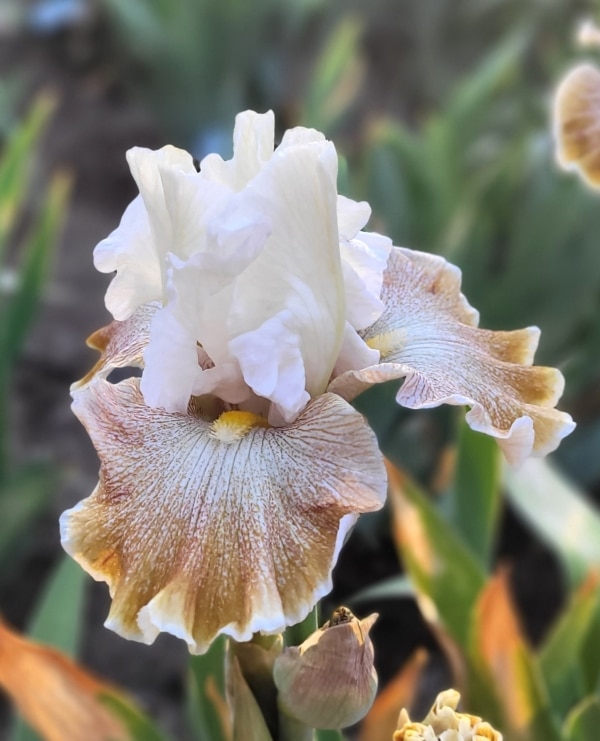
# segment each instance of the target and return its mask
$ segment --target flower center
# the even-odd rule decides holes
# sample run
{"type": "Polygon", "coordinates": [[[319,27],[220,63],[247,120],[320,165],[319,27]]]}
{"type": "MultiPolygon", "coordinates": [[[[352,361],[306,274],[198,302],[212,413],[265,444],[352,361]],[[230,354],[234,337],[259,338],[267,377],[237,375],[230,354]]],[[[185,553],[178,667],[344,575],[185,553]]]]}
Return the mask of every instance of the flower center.
{"type": "Polygon", "coordinates": [[[220,441],[226,443],[230,443],[235,442],[242,438],[251,429],[259,427],[266,428],[271,427],[265,418],[248,411],[231,410],[223,412],[211,425],[211,435],[220,441]]]}

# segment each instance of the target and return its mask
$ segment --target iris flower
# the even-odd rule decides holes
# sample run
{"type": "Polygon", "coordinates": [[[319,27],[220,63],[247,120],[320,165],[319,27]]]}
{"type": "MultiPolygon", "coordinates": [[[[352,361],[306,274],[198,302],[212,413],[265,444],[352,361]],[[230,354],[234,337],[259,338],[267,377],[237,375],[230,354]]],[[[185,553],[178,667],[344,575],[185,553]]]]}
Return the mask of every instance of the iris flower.
{"type": "Polygon", "coordinates": [[[497,438],[509,461],[517,464],[530,454],[545,455],[574,427],[569,416],[553,409],[564,385],[559,371],[531,366],[539,332],[537,328],[500,333],[477,329],[478,316],[460,292],[460,271],[439,257],[393,246],[387,237],[364,230],[371,208],[337,194],[337,155],[333,144],[317,131],[299,127],[287,131],[274,149],[274,115],[247,111],[236,118],[233,159],[210,154],[197,166],[190,154],[168,145],[157,152],[134,147],[126,156],[140,193],[127,208],[117,229],[95,248],[95,265],[101,272],[115,272],[105,302],[115,320],[88,340],[102,355],[93,370],[72,388],[73,409],[90,434],[101,461],[100,480],[92,495],[61,516],[63,546],[94,578],[108,582],[113,601],[106,625],[128,638],[151,643],[161,630],[183,638],[192,652],[204,652],[219,633],[248,641],[255,631],[273,633],[301,620],[331,587],[331,573],[341,546],[359,515],[382,507],[386,491],[386,474],[374,433],[349,402],[367,386],[391,379],[404,379],[396,401],[414,410],[446,403],[470,406],[466,421],[474,428],[497,438]],[[113,384],[115,368],[137,368],[143,373],[113,384]]]}

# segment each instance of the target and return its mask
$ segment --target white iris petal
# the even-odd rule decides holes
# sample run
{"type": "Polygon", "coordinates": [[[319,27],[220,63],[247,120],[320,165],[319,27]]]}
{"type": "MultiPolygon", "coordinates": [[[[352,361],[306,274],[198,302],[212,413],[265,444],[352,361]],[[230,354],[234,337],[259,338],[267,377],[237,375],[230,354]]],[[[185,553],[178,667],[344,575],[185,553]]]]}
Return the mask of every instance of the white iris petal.
{"type": "Polygon", "coordinates": [[[327,385],[341,344],[345,318],[345,303],[339,251],[336,212],[336,190],[337,158],[332,144],[319,141],[278,149],[270,161],[248,187],[249,200],[271,220],[272,231],[265,248],[234,284],[228,319],[231,352],[238,358],[245,380],[254,391],[263,387],[263,375],[276,374],[275,388],[267,397],[274,402],[280,414],[290,422],[298,412],[299,399],[322,393],[327,385]],[[276,346],[276,353],[265,355],[261,367],[257,366],[254,353],[249,352],[260,336],[264,334],[266,346],[276,346]],[[304,375],[304,384],[297,385],[304,375]]]}
{"type": "Polygon", "coordinates": [[[274,118],[271,112],[261,115],[249,111],[236,116],[233,159],[227,161],[213,154],[203,159],[200,173],[196,172],[190,154],[169,145],[156,152],[140,148],[131,149],[127,159],[141,193],[126,212],[118,229],[98,246],[95,256],[98,269],[117,272],[107,294],[107,305],[117,319],[127,319],[139,306],[154,300],[162,304],[152,322],[141,387],[148,405],[185,412],[190,396],[216,392],[226,402],[236,404],[258,395],[271,403],[271,422],[291,423],[310,399],[324,391],[334,371],[357,369],[376,361],[376,355],[355,332],[372,324],[382,314],[381,290],[383,273],[391,245],[387,238],[360,231],[370,217],[370,206],[337,195],[337,156],[333,145],[318,131],[300,127],[285,132],[280,146],[274,151],[274,118]]]}
{"type": "Polygon", "coordinates": [[[112,233],[98,244],[94,251],[94,266],[102,273],[118,272],[108,287],[105,299],[106,306],[116,320],[123,321],[129,318],[137,307],[155,300],[161,299],[163,291],[161,265],[154,242],[146,209],[142,198],[138,195],[127,207],[119,225],[112,233]]]}
{"type": "Polygon", "coordinates": [[[274,146],[274,116],[272,110],[264,114],[259,114],[252,111],[247,111],[237,114],[234,131],[234,154],[231,160],[225,161],[217,154],[209,154],[201,161],[201,172],[212,182],[224,184],[237,191],[243,189],[250,180],[256,176],[273,154],[274,146]]]}

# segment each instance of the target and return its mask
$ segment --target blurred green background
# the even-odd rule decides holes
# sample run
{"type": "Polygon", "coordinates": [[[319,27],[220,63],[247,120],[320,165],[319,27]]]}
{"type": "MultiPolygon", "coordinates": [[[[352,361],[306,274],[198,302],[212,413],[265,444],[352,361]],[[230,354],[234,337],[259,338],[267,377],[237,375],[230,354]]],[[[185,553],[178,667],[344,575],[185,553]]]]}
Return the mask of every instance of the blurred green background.
{"type": "MultiPolygon", "coordinates": [[[[479,482],[491,492],[485,519],[487,568],[499,560],[512,565],[513,585],[527,635],[537,644],[574,587],[600,562],[600,529],[593,505],[600,497],[600,196],[555,166],[550,120],[551,96],[561,75],[583,55],[574,42],[578,21],[597,12],[596,3],[579,0],[436,0],[223,0],[1,0],[0,5],[0,136],[3,144],[0,172],[0,401],[0,611],[19,629],[32,625],[44,582],[60,557],[56,516],[94,488],[98,464],[86,434],[69,412],[68,384],[84,374],[94,359],[83,340],[108,319],[102,303],[107,280],[92,269],[92,249],[116,224],[135,191],[123,156],[130,146],[180,145],[199,158],[214,150],[229,156],[234,115],[245,108],[274,109],[279,131],[297,124],[317,127],[333,140],[342,158],[339,192],[372,204],[372,228],[390,235],[396,244],[441,254],[462,268],[464,291],[486,327],[509,329],[536,324],[543,330],[538,362],[560,367],[567,380],[563,406],[580,425],[553,459],[564,473],[567,493],[551,479],[531,498],[521,494],[524,484],[502,478],[479,482]],[[573,507],[587,523],[579,534],[560,531],[573,507]],[[592,539],[583,556],[564,544],[592,539]]],[[[389,680],[418,645],[425,645],[433,657],[423,703],[448,671],[436,638],[420,616],[413,597],[414,588],[402,579],[388,509],[361,521],[339,560],[331,605],[350,600],[357,612],[375,607],[382,615],[374,633],[381,680],[389,680]]],[[[175,738],[187,738],[180,722],[185,651],[175,640],[163,636],[152,649],[128,643],[100,627],[108,608],[105,589],[84,579],[72,588],[74,620],[65,617],[72,649],[100,674],[127,687],[175,738]],[[77,608],[85,581],[85,605],[77,608]]],[[[367,393],[357,404],[373,423],[385,453],[432,496],[443,520],[472,549],[457,483],[443,478],[449,451],[484,460],[488,452],[467,448],[455,409],[409,413],[394,406],[394,385],[367,393]]],[[[8,726],[8,708],[3,707],[0,729],[8,726]]]]}

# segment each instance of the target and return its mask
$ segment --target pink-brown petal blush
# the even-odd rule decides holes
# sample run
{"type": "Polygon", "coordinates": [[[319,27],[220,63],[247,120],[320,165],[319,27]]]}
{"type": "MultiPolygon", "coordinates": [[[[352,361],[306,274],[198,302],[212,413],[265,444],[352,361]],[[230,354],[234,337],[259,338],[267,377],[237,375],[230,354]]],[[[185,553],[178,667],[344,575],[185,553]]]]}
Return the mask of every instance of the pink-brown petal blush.
{"type": "Polygon", "coordinates": [[[331,589],[331,571],[343,539],[359,514],[382,507],[386,490],[386,475],[375,437],[361,415],[337,395],[325,394],[311,401],[295,422],[281,429],[253,423],[250,413],[225,412],[234,416],[230,425],[206,421],[199,406],[192,401],[187,415],[147,407],[139,390],[139,378],[111,384],[98,377],[74,393],[73,409],[89,433],[101,459],[100,482],[92,495],[61,516],[63,547],[96,579],[108,582],[113,601],[106,625],[128,638],[152,643],[159,631],[168,631],[186,640],[192,652],[204,652],[220,632],[245,641],[256,631],[277,632],[303,618],[321,596],[331,589]]]}
{"type": "Polygon", "coordinates": [[[114,368],[143,367],[143,353],[149,342],[150,327],[152,320],[160,306],[157,301],[140,306],[128,319],[121,321],[115,320],[93,333],[87,340],[87,345],[91,348],[99,351],[101,355],[97,362],[83,378],[72,385],[71,390],[74,391],[86,385],[97,375],[106,378],[114,368]]]}
{"type": "Polygon", "coordinates": [[[562,438],[572,431],[574,424],[569,415],[553,409],[563,390],[564,380],[559,370],[531,365],[540,333],[535,327],[506,333],[477,328],[478,316],[460,292],[460,271],[440,257],[394,247],[385,273],[382,297],[386,308],[381,318],[361,334],[368,345],[381,351],[381,365],[346,372],[332,381],[329,389],[350,401],[372,384],[399,378],[405,379],[396,396],[397,403],[413,409],[434,407],[444,403],[470,406],[466,419],[471,428],[496,437],[509,462],[517,466],[530,454],[544,455],[555,449],[562,438]]]}

